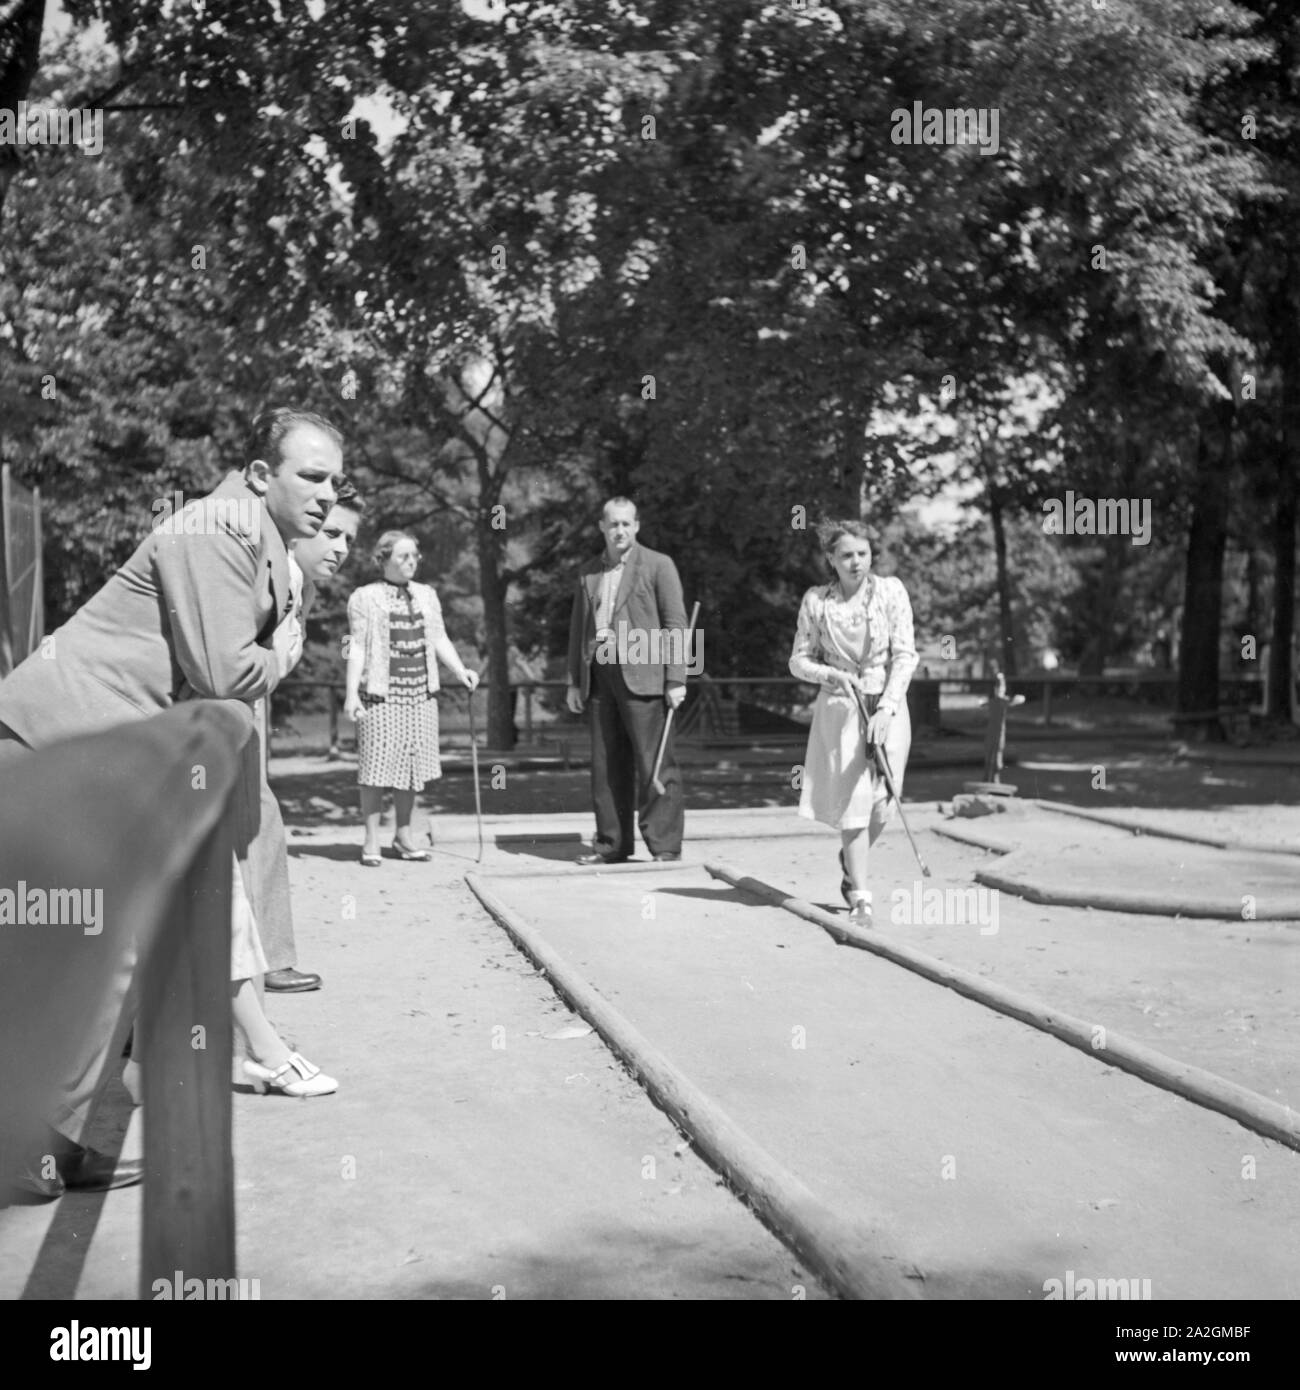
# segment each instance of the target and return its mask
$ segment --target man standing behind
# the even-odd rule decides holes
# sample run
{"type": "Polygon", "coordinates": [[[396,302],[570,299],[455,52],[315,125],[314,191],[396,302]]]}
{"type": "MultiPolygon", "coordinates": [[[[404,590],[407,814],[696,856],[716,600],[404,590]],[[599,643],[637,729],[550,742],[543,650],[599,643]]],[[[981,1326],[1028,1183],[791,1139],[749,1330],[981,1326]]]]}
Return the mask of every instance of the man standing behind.
{"type": "Polygon", "coordinates": [[[662,795],[650,786],[655,758],[669,708],[676,709],[685,697],[685,664],[666,664],[662,658],[685,654],[686,621],[680,578],[670,557],[636,543],[639,522],[635,503],[618,496],[604,504],[600,528],[605,540],[604,554],[585,567],[573,596],[568,657],[568,708],[577,715],[590,703],[592,748],[591,785],[597,828],[592,852],[577,859],[580,864],[620,863],[629,859],[635,843],[634,812],[638,812],[642,836],[655,861],[679,860],[685,819],[680,774],[669,742],[661,769],[662,795]]]}
{"type": "MultiPolygon", "coordinates": [[[[293,611],[276,632],[277,648],[282,645],[286,676],[297,664],[302,654],[305,620],[314,598],[316,585],[332,577],[347,559],[358,530],[365,504],[350,481],[343,476],[336,480],[337,501],[316,536],[290,542],[291,586],[296,595],[293,611]]],[[[278,862],[274,868],[278,889],[263,900],[264,919],[258,924],[268,966],[264,982],[266,990],[275,993],[305,993],[320,987],[320,975],[297,970],[286,858],[282,872],[278,862]]],[[[263,742],[263,800],[274,798],[266,779],[270,742],[263,701],[259,713],[263,742]]]]}

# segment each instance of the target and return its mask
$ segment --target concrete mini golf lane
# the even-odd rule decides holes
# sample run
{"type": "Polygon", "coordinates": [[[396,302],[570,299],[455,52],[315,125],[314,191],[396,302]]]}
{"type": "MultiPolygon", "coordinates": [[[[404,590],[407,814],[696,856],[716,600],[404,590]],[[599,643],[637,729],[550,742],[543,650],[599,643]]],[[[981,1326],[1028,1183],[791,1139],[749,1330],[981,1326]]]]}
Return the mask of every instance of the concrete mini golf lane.
{"type": "MultiPolygon", "coordinates": [[[[1094,1019],[1189,1064],[1201,1067],[1273,1100],[1300,1110],[1300,1016],[1293,1003],[1300,980],[1300,922],[1193,919],[1038,904],[1004,891],[997,896],[997,929],[974,921],[917,919],[912,902],[917,890],[971,889],[980,870],[1005,864],[1003,856],[925,833],[927,828],[962,827],[1009,842],[1028,844],[1011,815],[945,822],[932,810],[917,808],[908,813],[935,877],[922,881],[904,838],[892,827],[871,853],[880,934],[1085,1018],[1094,1019]]],[[[723,842],[690,848],[701,857],[721,858],[755,877],[833,910],[839,910],[833,838],[823,833],[780,841],[723,842]]],[[[1049,870],[1102,842],[1154,847],[1154,842],[1073,818],[1043,814],[1037,822],[1033,852],[1049,870]]],[[[1225,861],[1221,851],[1184,843],[1177,850],[1203,882],[1225,861]]],[[[1125,879],[1119,858],[1107,857],[1094,874],[1101,888],[1149,885],[1147,874],[1125,879]]]]}
{"type": "Polygon", "coordinates": [[[835,1211],[876,1226],[924,1275],[926,1296],[1043,1298],[1047,1280],[1074,1278],[1150,1279],[1153,1298],[1300,1297],[1300,1251],[1281,1235],[1300,1219],[1300,1155],[864,952],[837,946],[819,929],[683,866],[674,871],[493,879],[490,885],[687,1075],[835,1211]]]}
{"type": "MultiPolygon", "coordinates": [[[[818,1300],[829,1296],[700,1159],[595,1036],[582,1034],[546,982],[527,965],[466,890],[462,877],[474,856],[439,852],[430,864],[385,863],[377,872],[359,868],[356,833],[327,829],[290,839],[300,962],[325,976],[321,992],[268,998],[268,1011],[282,1032],[341,1082],[337,1095],[305,1101],[240,1094],[233,1097],[238,1275],[258,1280],[261,1299],[508,1299],[818,1300]]],[[[141,1188],[0,1211],[0,1298],[134,1298],[138,1295],[141,1188]]]]}

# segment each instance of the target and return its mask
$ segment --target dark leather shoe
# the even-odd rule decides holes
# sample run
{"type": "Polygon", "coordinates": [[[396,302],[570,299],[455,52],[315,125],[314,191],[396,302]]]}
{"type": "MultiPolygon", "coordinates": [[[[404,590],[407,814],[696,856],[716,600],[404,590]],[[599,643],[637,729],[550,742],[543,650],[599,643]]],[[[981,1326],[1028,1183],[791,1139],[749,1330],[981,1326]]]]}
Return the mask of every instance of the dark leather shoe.
{"type": "Polygon", "coordinates": [[[317,974],[301,972],[293,968],[286,968],[269,972],[265,975],[265,988],[272,992],[308,992],[321,988],[321,976],[317,974]]]}
{"type": "Polygon", "coordinates": [[[48,1129],[40,1148],[27,1153],[0,1184],[0,1195],[6,1203],[16,1199],[25,1203],[32,1198],[44,1201],[52,1200],[62,1196],[65,1190],[65,1177],[68,1167],[85,1153],[84,1149],[53,1129],[48,1129]],[[48,1168],[54,1168],[51,1176],[44,1175],[48,1168]]]}
{"type": "Polygon", "coordinates": [[[680,861],[681,857],[680,852],[666,852],[662,853],[655,853],[652,858],[658,862],[673,862],[680,861]]]}
{"type": "Polygon", "coordinates": [[[92,1149],[84,1149],[80,1156],[69,1160],[63,1170],[63,1179],[69,1191],[106,1191],[140,1183],[144,1176],[144,1162],[142,1158],[130,1159],[116,1159],[92,1149]]]}
{"type": "Polygon", "coordinates": [[[606,855],[595,851],[578,857],[574,862],[580,865],[588,866],[597,865],[620,864],[628,861],[629,855],[606,855]]]}

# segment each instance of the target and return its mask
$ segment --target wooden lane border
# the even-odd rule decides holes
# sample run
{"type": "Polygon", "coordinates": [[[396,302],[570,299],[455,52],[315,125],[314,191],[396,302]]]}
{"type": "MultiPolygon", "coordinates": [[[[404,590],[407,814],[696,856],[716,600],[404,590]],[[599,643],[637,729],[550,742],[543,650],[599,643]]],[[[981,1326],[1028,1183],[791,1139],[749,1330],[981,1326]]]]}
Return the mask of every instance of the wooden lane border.
{"type": "Polygon", "coordinates": [[[594,866],[581,866],[571,862],[537,859],[535,868],[528,862],[517,865],[510,863],[508,859],[503,863],[499,860],[491,864],[491,877],[495,880],[503,879],[561,877],[576,879],[620,878],[652,873],[664,876],[685,871],[698,875],[704,867],[704,859],[695,859],[666,862],[629,862],[616,865],[594,866]]]}
{"type": "Polygon", "coordinates": [[[1044,799],[1035,799],[1034,804],[1045,810],[1092,821],[1136,834],[1192,843],[1229,851],[1292,856],[1300,855],[1300,845],[1290,847],[1273,842],[1225,838],[1145,822],[1139,817],[1108,809],[1092,809],[1044,799]]]}
{"type": "Polygon", "coordinates": [[[950,840],[997,854],[1007,856],[1017,852],[1021,846],[993,835],[982,833],[978,829],[954,826],[944,824],[930,827],[934,833],[950,840]]]}
{"type": "Polygon", "coordinates": [[[759,1145],[707,1095],[697,1087],[622,1015],[526,920],[501,901],[474,871],[465,875],[467,885],[528,958],[545,973],[558,993],[587,1021],[633,1073],[657,1106],[669,1115],[697,1149],[799,1259],[841,1297],[854,1300],[920,1299],[915,1279],[904,1274],[904,1262],[882,1252],[880,1239],[867,1227],[836,1214],[759,1145]]]}
{"type": "Polygon", "coordinates": [[[891,943],[873,932],[859,930],[823,910],[722,863],[710,862],[705,867],[714,877],[822,927],[838,941],[864,949],[988,1007],[1048,1033],[1095,1058],[1231,1118],[1247,1128],[1300,1151],[1300,1116],[1294,1110],[1215,1074],[1177,1060],[1104,1027],[1064,1013],[1023,994],[998,985],[900,943],[891,943]]]}
{"type": "MultiPolygon", "coordinates": [[[[1254,921],[1294,921],[1300,918],[1300,893],[1269,893],[1264,902],[1257,901],[1249,920],[1242,917],[1242,898],[1183,895],[1163,890],[1083,888],[1020,877],[1007,871],[1004,861],[992,868],[976,870],[974,876],[977,882],[1035,903],[1075,908],[1121,912],[1133,914],[1229,922],[1254,921]]],[[[1024,859],[1019,859],[1013,867],[1023,872],[1024,859]]]]}

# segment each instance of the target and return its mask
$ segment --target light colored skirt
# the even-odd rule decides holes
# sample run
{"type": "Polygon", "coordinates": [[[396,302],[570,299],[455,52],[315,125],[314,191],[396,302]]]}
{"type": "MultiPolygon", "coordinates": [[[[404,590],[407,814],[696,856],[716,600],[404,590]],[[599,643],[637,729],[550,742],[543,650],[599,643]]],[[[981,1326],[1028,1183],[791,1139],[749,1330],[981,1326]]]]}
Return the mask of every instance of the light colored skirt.
{"type": "Polygon", "coordinates": [[[233,861],[231,981],[236,981],[266,974],[268,965],[262,946],[254,914],[237,860],[233,861]]]}
{"type": "MultiPolygon", "coordinates": [[[[816,703],[805,756],[798,815],[840,830],[862,829],[871,825],[873,808],[888,799],[888,790],[872,759],[868,759],[861,717],[854,697],[837,692],[833,694],[822,689],[816,703]]],[[[892,721],[884,746],[894,780],[900,796],[911,742],[910,718],[905,700],[892,721]]],[[[881,810],[876,811],[876,821],[881,819],[881,810]]]]}
{"type": "Polygon", "coordinates": [[[358,755],[358,781],[361,785],[399,790],[422,790],[426,782],[440,777],[438,704],[435,696],[413,701],[408,699],[378,699],[363,696],[364,713],[357,725],[358,755]]]}

